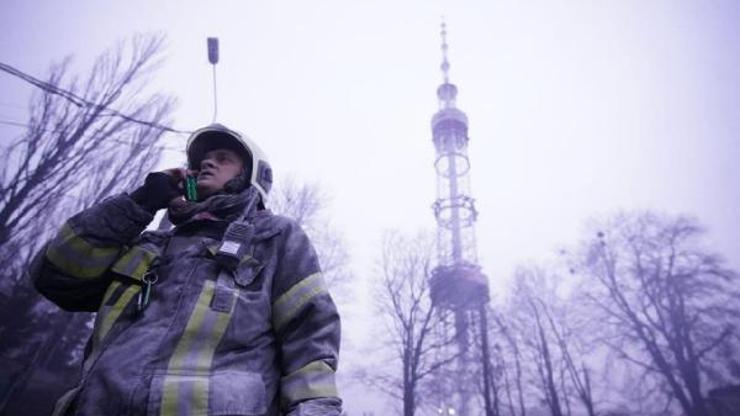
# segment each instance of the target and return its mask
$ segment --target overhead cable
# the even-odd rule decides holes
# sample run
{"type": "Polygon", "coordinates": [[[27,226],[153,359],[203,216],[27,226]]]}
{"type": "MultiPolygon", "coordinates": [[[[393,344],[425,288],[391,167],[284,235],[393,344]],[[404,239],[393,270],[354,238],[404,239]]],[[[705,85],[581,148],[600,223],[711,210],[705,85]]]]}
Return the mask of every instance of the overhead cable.
{"type": "MultiPolygon", "coordinates": [[[[34,126],[24,123],[10,120],[0,119],[0,125],[5,125],[17,127],[30,128],[34,126]]],[[[181,152],[184,150],[168,146],[160,145],[155,145],[152,147],[162,150],[167,150],[172,151],[181,152]]],[[[56,133],[62,130],[60,129],[42,129],[40,130],[46,133],[56,133]]],[[[112,141],[130,146],[134,144],[118,139],[111,139],[112,141]]]]}
{"type": "Polygon", "coordinates": [[[0,61],[0,70],[17,77],[51,94],[58,95],[69,101],[78,107],[82,107],[105,110],[109,113],[105,115],[118,117],[134,123],[144,125],[177,134],[191,134],[191,131],[177,129],[150,121],[143,120],[130,116],[119,111],[90,101],[72,92],[34,77],[0,61]]]}

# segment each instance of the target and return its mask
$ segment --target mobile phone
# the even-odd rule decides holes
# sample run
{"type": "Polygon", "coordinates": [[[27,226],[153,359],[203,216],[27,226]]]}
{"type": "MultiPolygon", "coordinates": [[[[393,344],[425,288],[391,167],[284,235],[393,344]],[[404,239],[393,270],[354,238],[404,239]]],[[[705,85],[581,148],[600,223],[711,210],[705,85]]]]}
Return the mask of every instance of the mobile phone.
{"type": "Polygon", "coordinates": [[[185,196],[188,201],[198,201],[197,190],[197,180],[195,176],[191,175],[187,175],[185,182],[185,196]]]}

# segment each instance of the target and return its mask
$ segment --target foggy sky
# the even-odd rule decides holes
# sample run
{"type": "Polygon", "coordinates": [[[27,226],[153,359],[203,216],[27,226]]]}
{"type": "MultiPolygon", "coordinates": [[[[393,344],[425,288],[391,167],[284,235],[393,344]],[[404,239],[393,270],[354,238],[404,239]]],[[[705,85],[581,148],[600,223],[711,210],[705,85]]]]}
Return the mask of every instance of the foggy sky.
{"type": "MultiPolygon", "coordinates": [[[[0,60],[42,78],[49,64],[73,53],[75,68],[87,68],[94,57],[116,41],[137,32],[161,31],[168,36],[167,58],[150,88],[175,95],[179,101],[174,126],[191,130],[212,121],[211,69],[206,60],[205,37],[220,37],[219,121],[249,134],[269,155],[278,180],[287,172],[302,180],[320,183],[332,196],[331,217],[349,242],[355,274],[366,284],[371,277],[382,230],[393,227],[409,231],[435,227],[431,207],[435,194],[434,149],[431,141],[430,118],[437,108],[435,89],[441,81],[439,25],[442,14],[448,23],[452,83],[459,85],[458,106],[470,116],[471,187],[480,213],[477,229],[479,258],[496,296],[502,295],[514,267],[522,261],[543,259],[582,236],[584,220],[621,209],[646,209],[695,215],[708,227],[713,244],[737,269],[740,265],[737,203],[740,199],[740,70],[740,3],[733,1],[531,1],[264,1],[181,1],[75,2],[3,0],[0,4],[0,60]]],[[[0,120],[25,122],[29,86],[3,73],[0,77],[0,120]]],[[[0,124],[0,144],[5,145],[22,131],[0,124]]],[[[162,168],[183,164],[183,153],[168,150],[162,168]]],[[[165,136],[168,148],[183,148],[186,136],[165,136]]],[[[357,320],[353,342],[363,345],[365,330],[357,320]]],[[[363,297],[358,315],[367,314],[372,301],[363,297]]]]}

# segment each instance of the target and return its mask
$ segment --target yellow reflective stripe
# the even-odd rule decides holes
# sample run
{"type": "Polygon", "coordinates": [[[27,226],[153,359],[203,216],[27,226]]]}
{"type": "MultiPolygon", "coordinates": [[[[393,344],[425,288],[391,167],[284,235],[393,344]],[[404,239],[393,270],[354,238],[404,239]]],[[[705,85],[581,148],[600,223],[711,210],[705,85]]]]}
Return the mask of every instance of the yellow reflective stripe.
{"type": "MultiPolygon", "coordinates": [[[[186,356],[191,347],[198,329],[202,326],[209,304],[214,292],[215,282],[209,280],[205,282],[183,334],[177,345],[168,365],[168,374],[176,374],[183,368],[186,356]]],[[[176,415],[179,392],[179,385],[182,380],[168,375],[164,380],[161,409],[163,415],[176,415]]]]}
{"type": "Polygon", "coordinates": [[[101,305],[99,309],[100,311],[107,304],[110,298],[117,288],[121,285],[121,281],[113,281],[108,287],[106,291],[102,300],[101,305]]]}
{"type": "Polygon", "coordinates": [[[121,282],[113,281],[109,286],[105,294],[95,321],[95,328],[94,328],[92,349],[90,354],[83,364],[84,372],[88,371],[92,364],[100,353],[100,345],[109,332],[113,325],[131,300],[142,288],[137,285],[132,285],[125,289],[124,291],[114,304],[109,307],[105,305],[116,290],[121,286],[121,282]]]}
{"type": "Polygon", "coordinates": [[[59,398],[55,404],[53,411],[51,416],[64,416],[67,412],[69,406],[77,393],[80,389],[80,387],[76,387],[71,389],[64,393],[64,395],[59,398]]]}
{"type": "Polygon", "coordinates": [[[312,298],[321,293],[326,291],[321,273],[315,273],[295,284],[285,293],[276,300],[273,305],[273,324],[276,331],[278,331],[296,315],[312,298]]]}
{"type": "Polygon", "coordinates": [[[137,285],[132,285],[126,289],[120,297],[111,307],[109,311],[105,316],[102,321],[100,329],[98,333],[98,342],[102,341],[108,333],[125,308],[131,300],[141,289],[141,287],[137,285]]]}
{"type": "Polygon", "coordinates": [[[198,331],[197,331],[202,325],[209,307],[210,302],[213,296],[215,286],[215,282],[210,279],[205,282],[183,334],[177,345],[168,365],[168,369],[173,370],[178,370],[183,368],[186,355],[189,351],[198,331]]]}
{"type": "Polygon", "coordinates": [[[207,415],[208,411],[209,379],[206,377],[200,377],[192,381],[192,387],[191,414],[196,415],[207,415]]]}
{"type": "Polygon", "coordinates": [[[179,413],[177,412],[178,384],[178,380],[174,380],[170,377],[166,377],[163,383],[163,391],[162,402],[160,410],[160,416],[175,416],[179,413]]]}
{"type": "Polygon", "coordinates": [[[327,363],[321,360],[317,360],[312,362],[281,379],[281,402],[284,407],[288,406],[293,403],[310,398],[325,397],[338,397],[335,381],[335,372],[327,363]]]}
{"type": "Polygon", "coordinates": [[[113,266],[111,270],[115,272],[138,280],[142,280],[151,263],[158,257],[157,253],[148,250],[140,246],[134,246],[121,257],[113,266]]]}
{"type": "Polygon", "coordinates": [[[106,305],[113,294],[121,285],[121,282],[117,281],[113,281],[108,287],[105,293],[102,301],[95,318],[94,328],[93,335],[93,350],[96,349],[99,342],[102,338],[100,335],[103,326],[103,322],[110,311],[110,307],[106,305]]]}
{"type": "MultiPolygon", "coordinates": [[[[233,313],[220,313],[208,309],[210,313],[218,313],[217,318],[216,322],[203,348],[198,355],[195,364],[195,369],[201,371],[209,371],[211,367],[213,357],[215,350],[224,334],[233,313]]],[[[233,306],[236,302],[232,302],[232,312],[233,312],[233,306]]]]}
{"type": "Polygon", "coordinates": [[[77,235],[67,222],[65,223],[61,230],[48,246],[46,256],[49,261],[62,271],[75,277],[82,278],[94,278],[102,275],[109,266],[117,257],[120,251],[118,247],[95,247],[77,235]]]}
{"type": "Polygon", "coordinates": [[[207,413],[209,390],[209,382],[208,375],[211,369],[214,353],[226,330],[232,315],[234,302],[231,311],[225,313],[212,310],[210,306],[215,290],[215,281],[208,280],[204,284],[181,338],[177,345],[168,365],[167,375],[164,380],[161,409],[162,415],[177,414],[178,401],[189,400],[180,388],[187,388],[189,395],[190,409],[192,414],[203,414],[207,413]]]}

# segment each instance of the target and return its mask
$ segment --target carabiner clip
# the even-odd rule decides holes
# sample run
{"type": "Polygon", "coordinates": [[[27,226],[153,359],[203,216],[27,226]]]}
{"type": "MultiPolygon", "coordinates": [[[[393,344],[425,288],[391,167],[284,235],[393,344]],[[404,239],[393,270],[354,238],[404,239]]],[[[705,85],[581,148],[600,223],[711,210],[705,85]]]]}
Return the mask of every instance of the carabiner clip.
{"type": "Polygon", "coordinates": [[[143,284],[141,290],[138,295],[137,302],[137,314],[141,314],[145,310],[149,303],[152,289],[154,284],[158,281],[158,275],[152,270],[148,270],[145,274],[142,279],[143,284]]]}

